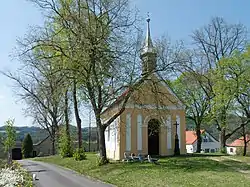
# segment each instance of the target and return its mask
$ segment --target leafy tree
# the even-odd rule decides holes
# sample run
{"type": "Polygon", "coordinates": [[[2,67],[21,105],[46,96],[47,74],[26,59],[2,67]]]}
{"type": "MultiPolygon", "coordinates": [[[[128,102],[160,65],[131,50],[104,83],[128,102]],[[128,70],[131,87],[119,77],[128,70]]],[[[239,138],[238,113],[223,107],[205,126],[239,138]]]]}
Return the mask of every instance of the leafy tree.
{"type": "Polygon", "coordinates": [[[11,165],[12,161],[12,149],[15,145],[16,141],[16,131],[14,127],[14,119],[10,119],[6,121],[5,124],[6,137],[4,141],[4,148],[5,152],[9,153],[8,154],[8,164],[11,165]]]}
{"type": "MultiPolygon", "coordinates": [[[[244,148],[243,155],[246,156],[246,148],[247,144],[246,135],[248,134],[249,130],[248,126],[250,122],[250,88],[249,90],[250,84],[249,80],[250,78],[250,48],[246,48],[248,49],[242,53],[238,52],[235,52],[232,57],[223,59],[219,64],[222,71],[219,71],[220,76],[224,78],[219,79],[222,81],[223,79],[223,88],[216,90],[219,92],[223,92],[228,97],[221,97],[221,100],[225,101],[226,99],[230,100],[233,107],[234,115],[238,116],[239,120],[238,125],[232,132],[236,132],[242,128],[241,133],[240,133],[244,138],[244,148]]],[[[226,139],[229,138],[232,133],[225,135],[226,139]]],[[[218,96],[224,95],[221,93],[217,93],[218,96]]],[[[220,106],[218,101],[215,106],[220,106]]]]}
{"type": "Polygon", "coordinates": [[[187,118],[191,119],[195,124],[196,129],[197,141],[197,152],[200,153],[201,151],[201,145],[202,141],[201,134],[201,126],[208,116],[208,111],[210,104],[210,99],[199,84],[198,79],[201,78],[196,75],[196,76],[191,72],[185,72],[176,80],[171,83],[173,89],[177,94],[181,99],[182,97],[183,102],[186,106],[186,112],[187,118]]]}
{"type": "Polygon", "coordinates": [[[22,145],[22,151],[24,158],[28,158],[32,157],[33,151],[33,142],[31,137],[30,134],[27,134],[24,139],[22,145]]]}

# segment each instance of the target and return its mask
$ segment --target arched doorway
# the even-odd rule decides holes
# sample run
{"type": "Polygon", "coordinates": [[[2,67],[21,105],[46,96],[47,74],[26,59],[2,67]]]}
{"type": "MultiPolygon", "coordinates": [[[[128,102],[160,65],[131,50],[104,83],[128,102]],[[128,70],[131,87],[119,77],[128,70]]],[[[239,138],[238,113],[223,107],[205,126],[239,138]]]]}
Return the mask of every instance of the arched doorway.
{"type": "Polygon", "coordinates": [[[151,119],[148,123],[148,154],[151,155],[159,155],[159,140],[160,126],[160,122],[156,119],[151,119]]]}

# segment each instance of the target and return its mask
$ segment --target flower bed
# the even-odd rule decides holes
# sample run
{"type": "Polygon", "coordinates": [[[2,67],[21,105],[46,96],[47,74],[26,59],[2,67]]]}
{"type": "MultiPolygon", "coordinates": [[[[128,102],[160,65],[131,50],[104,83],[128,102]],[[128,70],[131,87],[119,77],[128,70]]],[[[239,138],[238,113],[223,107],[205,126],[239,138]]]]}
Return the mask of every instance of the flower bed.
{"type": "Polygon", "coordinates": [[[0,187],[17,187],[15,186],[22,187],[31,187],[33,186],[31,177],[27,172],[27,171],[22,168],[18,163],[14,162],[12,166],[11,167],[7,167],[0,169],[0,187]]]}

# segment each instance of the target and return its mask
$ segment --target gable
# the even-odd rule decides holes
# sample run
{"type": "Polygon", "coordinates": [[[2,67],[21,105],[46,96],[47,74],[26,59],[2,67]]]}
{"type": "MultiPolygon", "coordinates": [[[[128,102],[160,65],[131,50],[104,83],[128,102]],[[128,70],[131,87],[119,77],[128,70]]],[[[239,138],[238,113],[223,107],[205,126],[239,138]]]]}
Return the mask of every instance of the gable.
{"type": "MultiPolygon", "coordinates": [[[[179,109],[184,110],[185,106],[173,91],[159,74],[155,73],[154,73],[138,87],[130,97],[127,103],[126,108],[131,108],[138,107],[136,108],[159,109],[179,109]]],[[[113,103],[102,112],[102,116],[106,115],[107,111],[109,113],[110,110],[117,110],[124,99],[129,92],[129,89],[126,89],[113,103]]]]}
{"type": "MultiPolygon", "coordinates": [[[[207,140],[209,140],[206,142],[218,142],[216,143],[220,142],[209,133],[206,131],[205,130],[205,134],[204,135],[205,135],[207,140]]],[[[204,138],[204,137],[203,135],[203,140],[204,138]]]]}
{"type": "Polygon", "coordinates": [[[153,106],[161,108],[167,107],[172,108],[184,109],[184,105],[183,104],[180,100],[174,93],[163,79],[161,79],[159,75],[155,74],[153,74],[142,84],[138,87],[136,91],[132,94],[130,99],[129,100],[128,105],[135,104],[133,105],[144,106],[149,106],[147,107],[153,106]]]}

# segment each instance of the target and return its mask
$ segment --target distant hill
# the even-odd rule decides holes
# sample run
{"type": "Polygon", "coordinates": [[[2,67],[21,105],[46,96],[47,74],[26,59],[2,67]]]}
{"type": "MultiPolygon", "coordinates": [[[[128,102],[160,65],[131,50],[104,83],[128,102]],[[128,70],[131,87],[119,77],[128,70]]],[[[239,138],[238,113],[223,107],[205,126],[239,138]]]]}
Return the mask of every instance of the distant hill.
{"type": "MultiPolygon", "coordinates": [[[[46,138],[49,134],[47,131],[39,127],[31,126],[33,127],[23,126],[21,127],[15,127],[15,128],[17,132],[17,139],[18,141],[22,141],[26,135],[27,134],[29,133],[31,136],[34,143],[38,142],[46,138]]],[[[82,136],[84,141],[88,141],[89,133],[89,129],[88,127],[84,127],[83,129],[82,127],[82,136]]],[[[97,139],[97,129],[96,127],[92,127],[91,130],[91,141],[96,141],[97,139]]],[[[70,126],[71,135],[73,140],[76,139],[77,139],[77,127],[75,126],[70,126]]],[[[0,128],[0,134],[5,134],[5,127],[3,126],[1,127],[0,128]]]]}

